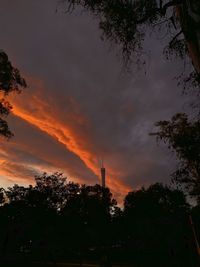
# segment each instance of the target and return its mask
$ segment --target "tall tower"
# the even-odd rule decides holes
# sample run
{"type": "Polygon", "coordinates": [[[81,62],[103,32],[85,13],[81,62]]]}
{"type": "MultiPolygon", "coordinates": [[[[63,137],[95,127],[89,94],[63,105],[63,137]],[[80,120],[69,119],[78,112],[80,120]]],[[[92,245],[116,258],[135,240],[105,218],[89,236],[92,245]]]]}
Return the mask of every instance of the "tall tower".
{"type": "Polygon", "coordinates": [[[106,186],[106,170],[103,165],[103,161],[102,159],[101,172],[101,177],[102,187],[105,188],[106,186]]]}

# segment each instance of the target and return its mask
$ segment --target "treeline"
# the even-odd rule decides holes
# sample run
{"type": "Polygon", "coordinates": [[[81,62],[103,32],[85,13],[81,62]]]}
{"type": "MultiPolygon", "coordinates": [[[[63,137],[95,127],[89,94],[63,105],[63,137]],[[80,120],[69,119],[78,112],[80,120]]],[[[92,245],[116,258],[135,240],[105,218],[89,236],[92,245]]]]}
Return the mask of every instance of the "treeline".
{"type": "Polygon", "coordinates": [[[136,191],[129,192],[125,198],[123,208],[117,207],[117,201],[113,198],[109,188],[103,188],[99,185],[89,186],[66,181],[62,174],[56,173],[49,175],[45,174],[35,177],[35,185],[27,187],[16,185],[7,189],[0,189],[0,247],[1,259],[17,261],[23,259],[34,261],[77,261],[81,264],[85,261],[101,262],[104,266],[116,263],[130,264],[134,266],[175,266],[196,266],[198,260],[192,227],[188,215],[192,215],[196,230],[197,236],[200,229],[200,206],[190,207],[183,192],[158,183],[136,191]]]}

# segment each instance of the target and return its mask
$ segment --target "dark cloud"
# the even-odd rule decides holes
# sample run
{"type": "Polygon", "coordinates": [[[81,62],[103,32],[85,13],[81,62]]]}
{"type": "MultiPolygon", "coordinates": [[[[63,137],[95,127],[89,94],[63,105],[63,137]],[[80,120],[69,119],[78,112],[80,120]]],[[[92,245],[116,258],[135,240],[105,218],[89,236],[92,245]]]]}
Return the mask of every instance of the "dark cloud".
{"type": "MultiPolygon", "coordinates": [[[[147,75],[142,71],[126,73],[122,68],[121,62],[116,55],[116,50],[109,49],[110,45],[101,41],[97,22],[85,14],[76,13],[71,15],[60,12],[56,13],[56,0],[32,1],[20,0],[16,2],[3,0],[1,4],[0,18],[1,46],[8,52],[9,56],[26,76],[29,86],[26,93],[18,96],[15,104],[17,108],[23,109],[20,118],[12,117],[10,121],[15,133],[15,139],[9,143],[3,143],[3,151],[9,154],[9,156],[1,155],[2,160],[6,160],[11,168],[29,176],[39,169],[50,170],[61,170],[78,180],[90,183],[97,183],[98,158],[103,157],[111,180],[109,184],[114,191],[119,191],[117,181],[121,182],[121,190],[124,194],[122,187],[129,189],[157,181],[169,182],[169,176],[175,165],[175,160],[163,146],[157,146],[155,139],[148,134],[155,130],[154,122],[163,119],[168,119],[176,112],[182,111],[185,99],[181,94],[181,89],[176,87],[176,81],[172,79],[180,70],[181,63],[166,62],[162,55],[162,44],[157,40],[146,39],[145,48],[153,50],[147,65],[147,75]],[[75,149],[69,146],[71,141],[75,142],[75,149]],[[10,165],[17,160],[18,167],[10,165]],[[27,122],[27,116],[31,116],[31,121],[27,122]],[[73,135],[69,138],[68,130],[73,135]]],[[[1,177],[5,178],[5,174],[1,173],[1,177]]]]}

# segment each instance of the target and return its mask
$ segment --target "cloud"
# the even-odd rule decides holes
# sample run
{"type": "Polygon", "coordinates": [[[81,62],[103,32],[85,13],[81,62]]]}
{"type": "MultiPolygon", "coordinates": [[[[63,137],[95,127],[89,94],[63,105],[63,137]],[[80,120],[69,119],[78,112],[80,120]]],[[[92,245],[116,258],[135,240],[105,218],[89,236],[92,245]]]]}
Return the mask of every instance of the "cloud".
{"type": "Polygon", "coordinates": [[[73,180],[91,184],[99,183],[99,159],[104,158],[107,174],[107,182],[118,199],[122,199],[129,190],[158,181],[167,182],[176,162],[164,146],[157,146],[154,138],[149,136],[149,132],[155,131],[154,122],[164,119],[169,119],[174,113],[183,111],[186,98],[181,96],[181,89],[177,87],[173,77],[180,71],[181,63],[177,62],[173,63],[167,62],[162,58],[161,45],[158,40],[147,38],[145,46],[152,51],[151,59],[148,63],[147,75],[142,71],[126,73],[122,68],[121,62],[114,49],[109,49],[109,44],[100,41],[97,23],[87,14],[81,14],[77,13],[69,15],[61,12],[55,13],[56,5],[54,0],[45,0],[41,2],[21,0],[14,2],[3,0],[1,5],[0,16],[0,27],[2,35],[1,45],[8,53],[11,59],[26,77],[29,88],[20,95],[14,95],[11,100],[14,107],[13,114],[9,119],[10,125],[15,134],[15,138],[9,142],[3,143],[0,156],[1,164],[1,170],[0,174],[4,182],[12,176],[16,182],[18,176],[29,181],[36,171],[62,171],[73,180]],[[7,22],[9,13],[9,24],[7,22]]]}
{"type": "MultiPolygon", "coordinates": [[[[89,130],[90,130],[89,119],[85,117],[81,111],[77,102],[71,97],[66,97],[62,107],[56,104],[57,101],[48,96],[48,100],[43,94],[42,96],[41,91],[47,91],[45,90],[40,90],[39,84],[37,84],[37,89],[28,92],[23,95],[23,98],[19,97],[15,97],[13,100],[14,105],[13,110],[14,115],[24,120],[30,124],[33,125],[53,138],[58,142],[65,146],[67,150],[75,154],[84,163],[87,168],[93,172],[96,176],[99,175],[99,163],[97,157],[95,145],[91,141],[89,130]],[[30,101],[28,106],[26,99],[30,101]]],[[[107,170],[107,185],[115,192],[119,186],[122,193],[126,193],[129,189],[117,176],[113,170],[111,172],[109,168],[107,170]],[[112,179],[114,175],[115,179],[112,179]]]]}
{"type": "Polygon", "coordinates": [[[28,123],[21,119],[14,116],[10,118],[9,122],[13,129],[15,133],[15,137],[8,142],[3,142],[1,145],[1,149],[0,158],[7,161],[20,163],[25,166],[30,165],[37,169],[40,169],[40,172],[47,171],[51,172],[56,171],[62,172],[70,178],[78,182],[82,177],[82,182],[86,181],[89,183],[93,183],[98,181],[97,177],[93,173],[88,170],[79,158],[70,152],[62,145],[57,142],[57,140],[52,138],[48,135],[42,132],[37,128],[28,123]]]}

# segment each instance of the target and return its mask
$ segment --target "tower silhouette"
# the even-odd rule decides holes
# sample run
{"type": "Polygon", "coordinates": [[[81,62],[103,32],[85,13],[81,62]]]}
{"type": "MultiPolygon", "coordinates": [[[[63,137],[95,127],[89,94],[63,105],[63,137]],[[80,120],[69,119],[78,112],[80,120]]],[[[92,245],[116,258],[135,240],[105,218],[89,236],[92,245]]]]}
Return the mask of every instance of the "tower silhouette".
{"type": "Polygon", "coordinates": [[[103,164],[103,160],[102,159],[101,170],[101,177],[102,187],[104,187],[105,189],[106,185],[106,169],[105,169],[103,164]]]}

